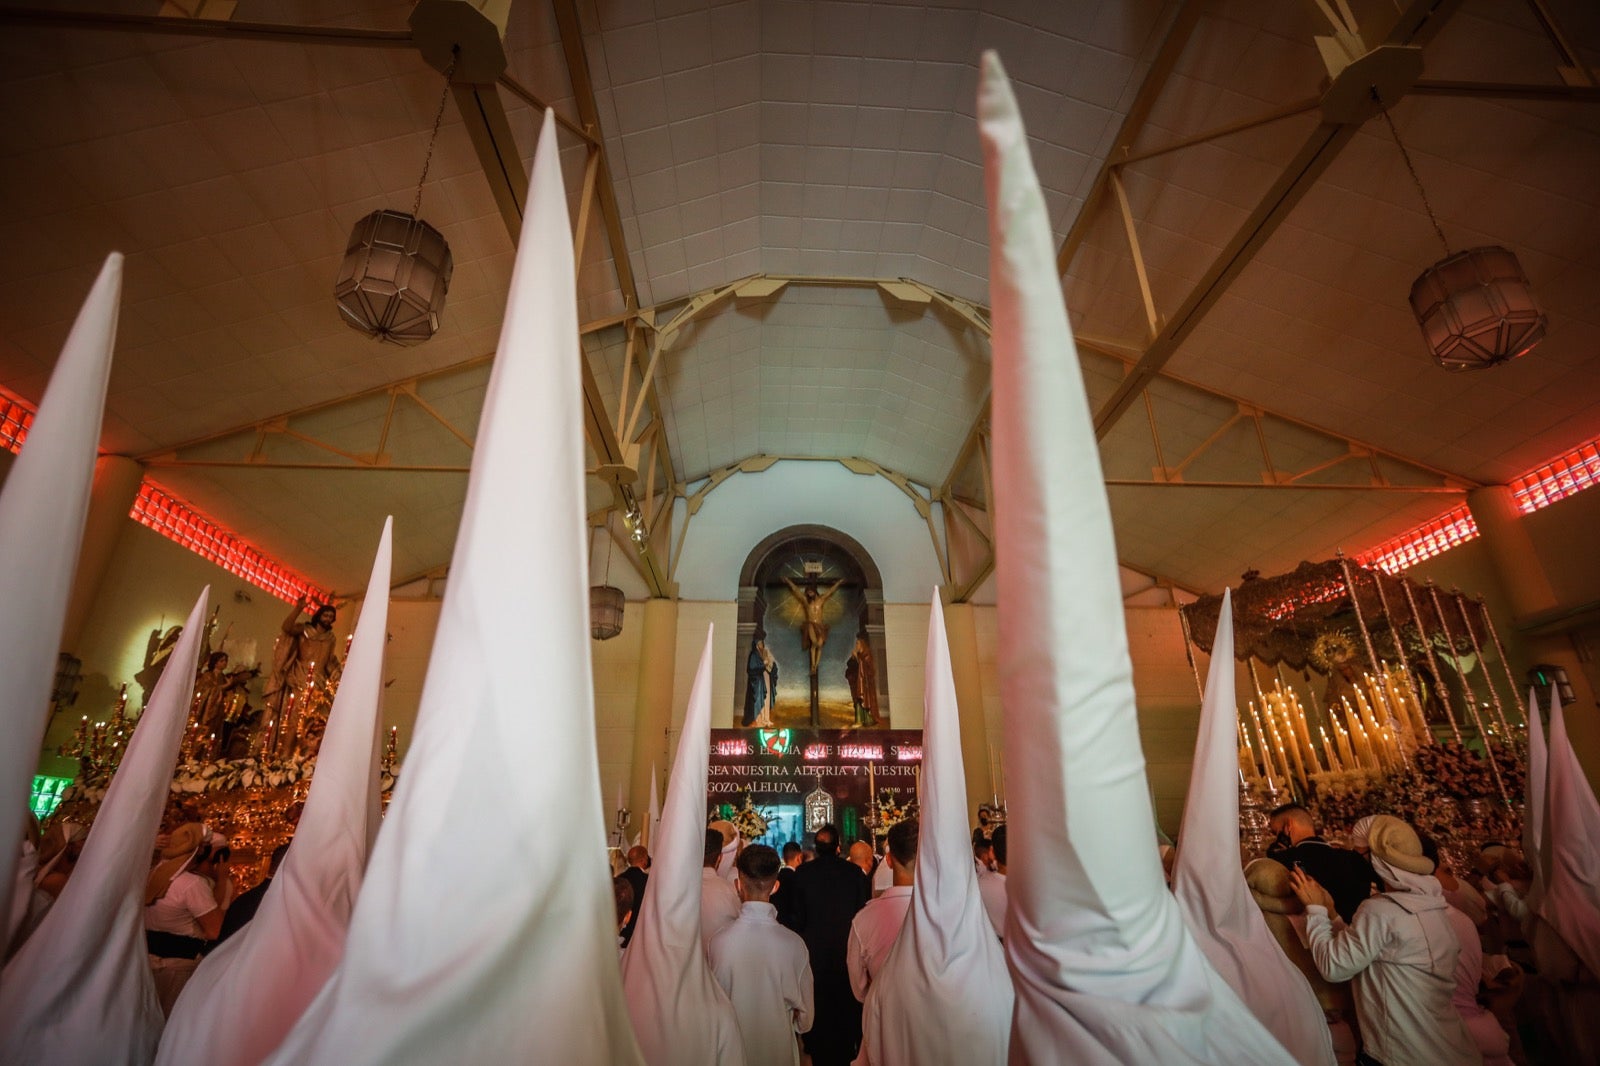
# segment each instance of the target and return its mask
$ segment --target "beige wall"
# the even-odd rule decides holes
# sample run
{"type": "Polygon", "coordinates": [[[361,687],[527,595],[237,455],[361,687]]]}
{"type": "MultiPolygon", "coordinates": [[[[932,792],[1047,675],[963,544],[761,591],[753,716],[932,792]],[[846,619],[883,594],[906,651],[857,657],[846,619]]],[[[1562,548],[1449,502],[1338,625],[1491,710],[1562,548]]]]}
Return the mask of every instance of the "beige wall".
{"type": "MultiPolygon", "coordinates": [[[[211,585],[210,605],[220,607],[218,637],[231,626],[230,639],[255,639],[258,657],[270,663],[272,642],[290,605],[139,524],[129,519],[113,550],[101,590],[72,653],[83,661],[79,702],[54,720],[46,737],[45,752],[52,752],[70,737],[82,714],[94,721],[108,717],[120,683],[129,682],[131,709],[139,708],[140,690],[132,680],[142,667],[150,632],[183,622],[202,588],[211,585]]],[[[346,632],[348,619],[341,617],[339,631],[346,632]]]]}

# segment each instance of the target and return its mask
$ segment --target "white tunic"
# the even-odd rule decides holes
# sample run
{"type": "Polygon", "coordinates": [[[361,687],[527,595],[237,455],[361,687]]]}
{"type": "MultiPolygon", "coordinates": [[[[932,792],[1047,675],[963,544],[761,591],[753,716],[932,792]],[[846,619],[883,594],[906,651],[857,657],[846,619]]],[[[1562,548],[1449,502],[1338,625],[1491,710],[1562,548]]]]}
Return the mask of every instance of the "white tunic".
{"type": "Polygon", "coordinates": [[[740,1029],[747,1066],[798,1066],[800,1058],[797,1034],[809,1031],[813,1021],[813,979],[805,943],[797,934],[777,923],[775,908],[769,903],[745,902],[737,919],[713,938],[709,950],[713,975],[732,1001],[740,1029]]]}
{"type": "Polygon", "coordinates": [[[1362,902],[1349,927],[1335,927],[1325,907],[1307,907],[1307,937],[1318,969],[1328,981],[1352,981],[1365,1051],[1386,1066],[1440,1066],[1481,1063],[1480,1053],[1451,1002],[1459,947],[1442,896],[1409,892],[1384,894],[1362,902]]]}
{"type": "Polygon", "coordinates": [[[869,902],[853,919],[850,930],[847,961],[852,990],[858,1000],[866,1001],[868,988],[881,969],[902,928],[911,903],[913,886],[891,886],[879,897],[869,902]]]}
{"type": "Polygon", "coordinates": [[[701,944],[708,952],[710,943],[714,935],[733,922],[740,916],[741,904],[736,887],[722,878],[718,871],[709,867],[702,867],[701,902],[701,944]]]}
{"type": "Polygon", "coordinates": [[[1454,971],[1455,985],[1452,1002],[1478,1049],[1486,1066],[1510,1066],[1509,1038],[1493,1014],[1478,1002],[1477,995],[1482,976],[1483,960],[1480,938],[1475,924],[1468,915],[1452,906],[1447,909],[1446,914],[1461,946],[1454,971]]]}
{"type": "Polygon", "coordinates": [[[1006,874],[995,871],[991,871],[978,878],[978,888],[983,907],[998,939],[1004,940],[1007,907],[1006,874]]]}

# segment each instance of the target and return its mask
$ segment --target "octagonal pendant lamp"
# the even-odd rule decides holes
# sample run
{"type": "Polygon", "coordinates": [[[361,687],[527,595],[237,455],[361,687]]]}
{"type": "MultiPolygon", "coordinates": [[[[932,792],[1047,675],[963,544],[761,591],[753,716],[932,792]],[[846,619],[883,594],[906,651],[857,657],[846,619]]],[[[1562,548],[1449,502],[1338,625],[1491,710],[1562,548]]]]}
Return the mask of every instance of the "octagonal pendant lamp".
{"type": "Polygon", "coordinates": [[[1527,354],[1543,339],[1549,323],[1514,252],[1500,246],[1483,246],[1452,253],[1415,168],[1386,107],[1373,88],[1372,95],[1405,162],[1433,228],[1445,250],[1445,257],[1426,269],[1412,285],[1409,301],[1433,360],[1443,368],[1454,371],[1487,369],[1527,354]]]}
{"type": "Polygon", "coordinates": [[[410,346],[430,339],[438,330],[453,270],[453,257],[443,234],[417,216],[455,65],[454,60],[445,73],[445,82],[411,212],[384,209],[373,212],[356,222],[333,288],[341,318],[351,327],[381,341],[410,346]]]}
{"type": "Polygon", "coordinates": [[[1410,303],[1435,362],[1449,370],[1484,369],[1515,359],[1532,350],[1544,337],[1548,322],[1514,253],[1500,246],[1486,246],[1455,253],[1429,267],[1412,285],[1410,303]]]}

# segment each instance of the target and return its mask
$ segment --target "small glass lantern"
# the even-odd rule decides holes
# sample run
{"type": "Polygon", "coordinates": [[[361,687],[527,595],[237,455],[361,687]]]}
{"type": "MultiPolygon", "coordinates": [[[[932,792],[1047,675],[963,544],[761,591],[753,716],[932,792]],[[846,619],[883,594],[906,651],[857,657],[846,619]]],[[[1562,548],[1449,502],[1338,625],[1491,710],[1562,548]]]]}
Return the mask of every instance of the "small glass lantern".
{"type": "Polygon", "coordinates": [[[1511,360],[1530,352],[1544,337],[1548,320],[1534,297],[1528,280],[1515,255],[1501,246],[1472,248],[1449,256],[1430,267],[1413,284],[1409,300],[1434,360],[1442,367],[1452,370],[1485,369],[1511,360]]]}
{"type": "Polygon", "coordinates": [[[624,591],[613,586],[603,585],[590,587],[591,637],[596,640],[606,640],[619,635],[623,627],[625,600],[624,591]]]}
{"type": "Polygon", "coordinates": [[[437,332],[453,269],[453,258],[446,240],[434,227],[410,214],[391,210],[376,210],[355,225],[334,289],[341,317],[353,328],[384,341],[405,345],[421,343],[437,332]]]}

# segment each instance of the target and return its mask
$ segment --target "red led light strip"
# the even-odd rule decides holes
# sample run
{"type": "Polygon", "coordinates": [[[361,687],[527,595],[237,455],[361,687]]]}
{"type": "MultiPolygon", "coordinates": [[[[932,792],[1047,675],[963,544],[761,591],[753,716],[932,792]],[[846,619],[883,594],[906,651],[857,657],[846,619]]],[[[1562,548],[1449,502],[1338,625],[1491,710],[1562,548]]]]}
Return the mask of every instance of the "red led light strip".
{"type": "Polygon", "coordinates": [[[25,440],[33,419],[33,409],[3,394],[0,394],[0,444],[14,453],[19,452],[25,440]]]}
{"type": "Polygon", "coordinates": [[[1591,441],[1512,480],[1508,485],[1520,512],[1530,514],[1549,505],[1600,483],[1600,441],[1591,441]]]}
{"type": "MultiPolygon", "coordinates": [[[[241,539],[200,515],[186,504],[145,479],[130,513],[130,517],[213,563],[288,602],[304,596],[316,603],[327,603],[327,594],[297,574],[271,559],[241,539]]],[[[14,453],[20,452],[36,412],[33,406],[7,394],[0,392],[0,444],[14,453]]]]}
{"type": "Polygon", "coordinates": [[[130,517],[233,574],[243,578],[283,600],[292,602],[303,596],[316,603],[327,602],[327,594],[231,533],[221,528],[157,486],[147,480],[142,483],[130,517]]]}
{"type": "Polygon", "coordinates": [[[1392,574],[1396,574],[1423,560],[1436,556],[1458,545],[1476,538],[1480,534],[1475,520],[1464,503],[1430,520],[1357,556],[1355,560],[1363,566],[1376,567],[1392,574]]]}

